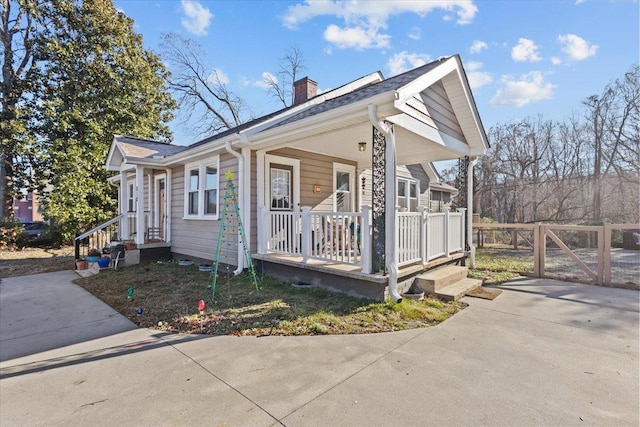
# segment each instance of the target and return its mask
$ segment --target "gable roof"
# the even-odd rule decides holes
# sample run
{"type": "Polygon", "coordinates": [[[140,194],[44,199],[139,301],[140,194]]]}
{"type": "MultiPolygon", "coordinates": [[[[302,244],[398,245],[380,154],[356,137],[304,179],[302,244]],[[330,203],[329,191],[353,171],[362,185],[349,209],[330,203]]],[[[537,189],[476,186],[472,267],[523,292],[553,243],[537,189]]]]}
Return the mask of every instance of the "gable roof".
{"type": "Polygon", "coordinates": [[[385,79],[379,71],[362,77],[344,85],[316,96],[301,104],[291,106],[265,115],[196,142],[188,146],[181,146],[127,136],[115,135],[107,161],[108,168],[117,153],[123,159],[159,159],[176,155],[210,143],[221,142],[226,138],[243,133],[253,134],[287,125],[371,98],[389,93],[396,93],[396,107],[400,98],[413,96],[412,91],[421,90],[447,76],[451,85],[455,85],[455,90],[457,98],[456,115],[461,114],[467,123],[464,129],[468,133],[476,146],[488,147],[488,142],[471,93],[467,78],[458,55],[444,57],[425,65],[385,79]],[[115,146],[119,147],[116,154],[115,146]]]}
{"type": "Polygon", "coordinates": [[[301,112],[275,124],[270,128],[273,128],[284,125],[350,104],[387,92],[396,90],[423,74],[428,72],[439,65],[443,61],[448,58],[442,58],[438,60],[422,66],[383,80],[377,83],[350,92],[339,97],[311,107],[301,112]]]}

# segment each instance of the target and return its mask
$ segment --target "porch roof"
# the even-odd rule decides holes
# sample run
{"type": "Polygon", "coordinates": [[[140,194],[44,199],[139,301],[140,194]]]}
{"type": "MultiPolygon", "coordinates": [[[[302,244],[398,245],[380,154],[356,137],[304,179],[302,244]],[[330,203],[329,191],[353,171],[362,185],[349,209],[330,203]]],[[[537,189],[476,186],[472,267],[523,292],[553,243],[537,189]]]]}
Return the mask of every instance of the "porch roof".
{"type": "MultiPolygon", "coordinates": [[[[225,142],[242,143],[266,147],[275,142],[310,136],[315,132],[306,124],[326,117],[334,117],[323,125],[324,131],[343,129],[354,126],[367,128],[368,121],[365,110],[359,117],[345,118],[340,112],[349,107],[355,108],[368,102],[384,102],[386,116],[381,118],[396,123],[402,140],[409,152],[417,150],[425,154],[418,161],[440,160],[457,157],[446,153],[452,150],[460,155],[482,155],[489,144],[477,111],[459,56],[442,58],[425,65],[386,79],[378,72],[370,74],[338,88],[315,97],[302,104],[296,105],[271,113],[187,146],[181,146],[127,136],[116,135],[108,156],[106,167],[111,170],[118,170],[123,163],[167,166],[180,163],[193,156],[201,156],[223,146],[225,142]],[[420,91],[438,82],[443,83],[455,115],[453,121],[459,120],[459,127],[451,132],[443,129],[431,119],[429,110],[415,110],[416,102],[420,104],[426,101],[420,99],[420,91]],[[436,143],[429,149],[419,142],[426,140],[436,143]],[[340,125],[335,122],[336,118],[342,121],[340,125]]],[[[417,160],[409,155],[411,160],[417,160]]]]}
{"type": "Polygon", "coordinates": [[[275,128],[326,112],[331,110],[352,104],[386,92],[394,91],[433,69],[449,58],[441,58],[441,59],[411,70],[393,77],[385,79],[377,83],[355,90],[339,97],[311,107],[286,119],[273,124],[269,129],[275,128]]]}

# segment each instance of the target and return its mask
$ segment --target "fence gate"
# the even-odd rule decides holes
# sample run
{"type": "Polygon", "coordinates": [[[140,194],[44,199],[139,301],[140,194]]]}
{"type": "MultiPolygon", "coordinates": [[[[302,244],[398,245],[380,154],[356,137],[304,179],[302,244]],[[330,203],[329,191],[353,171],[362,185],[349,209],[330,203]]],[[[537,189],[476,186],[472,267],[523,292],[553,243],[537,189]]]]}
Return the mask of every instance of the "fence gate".
{"type": "Polygon", "coordinates": [[[524,273],[540,277],[570,279],[602,285],[615,285],[640,290],[640,224],[613,224],[602,226],[588,226],[545,224],[494,224],[476,223],[472,225],[477,231],[478,251],[486,251],[488,256],[493,257],[501,262],[521,261],[525,259],[529,266],[524,273]]]}

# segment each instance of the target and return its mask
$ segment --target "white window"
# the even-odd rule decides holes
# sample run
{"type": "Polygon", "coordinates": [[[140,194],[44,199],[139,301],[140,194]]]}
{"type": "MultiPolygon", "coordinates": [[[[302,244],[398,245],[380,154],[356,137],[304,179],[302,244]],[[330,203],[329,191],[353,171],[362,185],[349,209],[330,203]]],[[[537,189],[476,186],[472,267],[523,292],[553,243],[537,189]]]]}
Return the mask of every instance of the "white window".
{"type": "Polygon", "coordinates": [[[127,204],[128,212],[135,212],[136,210],[135,195],[135,187],[134,182],[129,182],[128,185],[128,195],[127,193],[128,199],[127,204]]]}
{"type": "Polygon", "coordinates": [[[334,212],[353,212],[355,209],[355,166],[349,165],[334,163],[334,212]]]}
{"type": "Polygon", "coordinates": [[[216,157],[185,165],[185,203],[184,216],[188,219],[218,219],[219,209],[219,156],[216,157]]]}
{"type": "Polygon", "coordinates": [[[397,204],[402,211],[409,211],[413,212],[417,211],[418,201],[418,183],[416,180],[403,178],[397,178],[397,204]]]}

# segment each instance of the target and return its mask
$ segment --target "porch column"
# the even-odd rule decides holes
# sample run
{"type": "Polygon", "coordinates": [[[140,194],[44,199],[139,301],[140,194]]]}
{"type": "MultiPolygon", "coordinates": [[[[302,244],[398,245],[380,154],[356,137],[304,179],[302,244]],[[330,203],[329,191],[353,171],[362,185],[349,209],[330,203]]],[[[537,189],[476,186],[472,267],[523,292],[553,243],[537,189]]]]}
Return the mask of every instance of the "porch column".
{"type": "Polygon", "coordinates": [[[385,221],[385,145],[384,134],[373,127],[372,167],[372,225],[373,229],[372,238],[372,266],[374,272],[384,271],[385,267],[385,248],[386,244],[385,221]]]}
{"type": "Polygon", "coordinates": [[[469,161],[469,164],[467,174],[467,243],[469,247],[470,255],[470,264],[471,268],[475,268],[475,247],[473,244],[473,229],[472,225],[473,217],[473,168],[477,163],[479,159],[477,156],[469,161]]]}
{"type": "MultiPolygon", "coordinates": [[[[396,153],[395,136],[393,126],[383,122],[377,115],[377,107],[371,103],[368,107],[369,118],[374,128],[373,133],[374,140],[373,147],[375,151],[378,140],[382,140],[384,148],[384,228],[386,232],[383,237],[385,264],[388,275],[388,287],[390,297],[396,302],[400,302],[402,298],[397,290],[398,263],[397,256],[397,240],[396,225],[397,221],[396,204],[396,153]]],[[[374,186],[374,210],[376,209],[376,191],[374,186]]],[[[376,167],[374,163],[373,167],[374,173],[374,184],[376,181],[376,167]]],[[[375,228],[377,219],[374,211],[374,226],[375,228]]],[[[378,256],[377,242],[374,246],[378,256]]],[[[374,153],[374,162],[376,157],[374,153]]]]}
{"type": "Polygon", "coordinates": [[[145,231],[144,192],[144,168],[140,166],[136,166],[136,185],[137,189],[136,208],[135,216],[136,220],[136,231],[135,243],[139,245],[144,243],[145,231]]]}
{"type": "Polygon", "coordinates": [[[130,234],[129,228],[129,224],[127,216],[128,208],[128,190],[127,175],[126,171],[121,171],[120,176],[120,192],[119,205],[120,213],[125,215],[120,219],[119,228],[120,232],[119,238],[123,240],[128,238],[130,234]]]}

